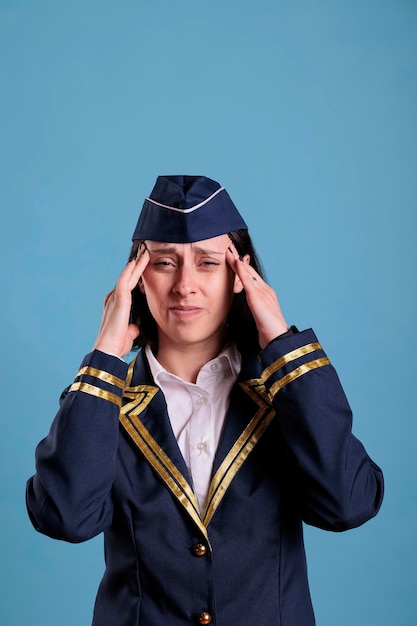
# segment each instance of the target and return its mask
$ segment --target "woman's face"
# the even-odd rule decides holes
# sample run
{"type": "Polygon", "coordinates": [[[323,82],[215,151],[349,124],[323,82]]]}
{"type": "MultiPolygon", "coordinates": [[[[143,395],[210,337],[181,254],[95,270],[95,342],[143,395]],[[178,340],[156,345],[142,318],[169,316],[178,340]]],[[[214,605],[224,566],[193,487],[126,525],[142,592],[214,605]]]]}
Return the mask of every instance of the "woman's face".
{"type": "Polygon", "coordinates": [[[220,348],[225,338],[226,319],[231,306],[233,295],[243,288],[226,259],[226,251],[231,242],[227,234],[216,237],[194,243],[177,244],[146,241],[150,259],[142,277],[141,290],[145,294],[150,311],[157,324],[159,348],[177,345],[187,346],[208,345],[215,342],[220,348]]]}

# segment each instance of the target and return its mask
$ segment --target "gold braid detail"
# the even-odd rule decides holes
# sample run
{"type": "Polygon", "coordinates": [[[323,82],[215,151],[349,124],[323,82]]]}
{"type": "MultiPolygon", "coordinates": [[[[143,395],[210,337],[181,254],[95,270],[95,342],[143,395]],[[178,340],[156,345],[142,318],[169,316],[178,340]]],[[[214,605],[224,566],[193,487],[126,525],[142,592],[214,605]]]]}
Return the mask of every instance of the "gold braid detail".
{"type": "Polygon", "coordinates": [[[115,404],[120,407],[122,403],[122,399],[117,395],[85,382],[76,382],[72,384],[68,392],[80,391],[89,394],[93,396],[98,397],[111,402],[115,404]]]}
{"type": "Polygon", "coordinates": [[[282,389],[286,385],[299,377],[312,370],[330,364],[330,360],[326,357],[321,358],[302,365],[297,368],[291,372],[284,376],[273,384],[270,389],[270,394],[272,398],[280,389],[282,389]]]}
{"type": "Polygon", "coordinates": [[[286,354],[266,368],[262,373],[261,376],[262,381],[264,382],[274,373],[279,369],[291,362],[305,355],[317,350],[322,350],[321,345],[317,342],[315,343],[307,344],[286,354]]]}
{"type": "Polygon", "coordinates": [[[85,366],[79,370],[76,378],[86,375],[102,380],[115,386],[123,390],[125,386],[125,381],[109,373],[102,370],[97,369],[90,366],[85,366]]]}

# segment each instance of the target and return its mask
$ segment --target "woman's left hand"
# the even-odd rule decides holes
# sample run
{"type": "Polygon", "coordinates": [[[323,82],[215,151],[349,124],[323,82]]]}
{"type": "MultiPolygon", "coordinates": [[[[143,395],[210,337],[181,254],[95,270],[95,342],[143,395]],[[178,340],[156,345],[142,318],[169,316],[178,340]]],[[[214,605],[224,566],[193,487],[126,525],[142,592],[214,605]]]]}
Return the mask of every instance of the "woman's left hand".
{"type": "Polygon", "coordinates": [[[288,326],[283,315],[275,292],[261,277],[250,264],[250,260],[248,255],[243,258],[240,257],[232,241],[226,252],[226,258],[232,268],[241,282],[246,294],[247,301],[254,318],[259,334],[259,343],[261,348],[265,348],[268,344],[271,341],[288,330],[288,326]]]}

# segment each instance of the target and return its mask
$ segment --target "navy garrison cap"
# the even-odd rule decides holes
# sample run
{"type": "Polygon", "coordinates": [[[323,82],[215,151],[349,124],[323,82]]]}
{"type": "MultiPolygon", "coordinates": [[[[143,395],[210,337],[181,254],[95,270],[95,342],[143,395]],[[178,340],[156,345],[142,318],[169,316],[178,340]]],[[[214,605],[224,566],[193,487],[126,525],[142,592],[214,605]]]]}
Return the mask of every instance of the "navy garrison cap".
{"type": "Polygon", "coordinates": [[[241,229],[248,229],[246,225],[227,192],[220,184],[208,178],[201,176],[159,176],[149,198],[146,197],[132,240],[151,240],[174,243],[189,243],[203,240],[241,229]]]}

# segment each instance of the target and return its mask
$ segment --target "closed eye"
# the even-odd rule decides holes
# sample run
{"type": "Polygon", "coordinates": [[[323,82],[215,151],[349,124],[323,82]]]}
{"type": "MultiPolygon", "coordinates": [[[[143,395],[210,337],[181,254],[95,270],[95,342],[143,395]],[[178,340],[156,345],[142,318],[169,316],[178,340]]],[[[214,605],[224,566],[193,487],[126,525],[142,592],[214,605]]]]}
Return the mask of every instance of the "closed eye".
{"type": "Polygon", "coordinates": [[[199,268],[209,270],[213,270],[218,268],[221,266],[221,262],[217,259],[214,259],[209,257],[207,258],[201,258],[198,262],[197,264],[199,268]]]}
{"type": "Polygon", "coordinates": [[[160,259],[162,260],[158,260],[153,263],[154,266],[162,269],[167,268],[171,268],[175,267],[175,263],[171,260],[167,259],[160,259]]]}

